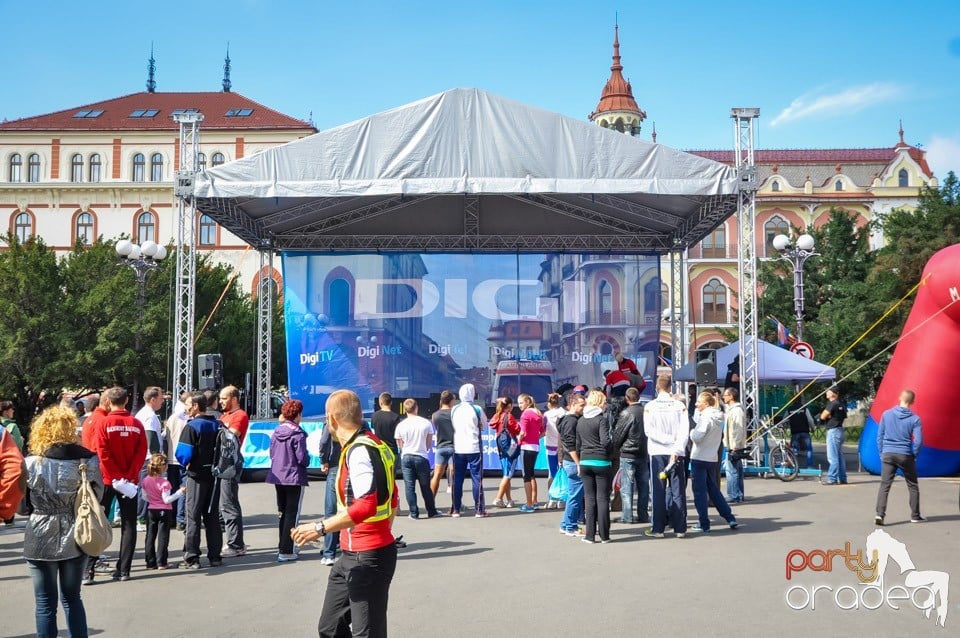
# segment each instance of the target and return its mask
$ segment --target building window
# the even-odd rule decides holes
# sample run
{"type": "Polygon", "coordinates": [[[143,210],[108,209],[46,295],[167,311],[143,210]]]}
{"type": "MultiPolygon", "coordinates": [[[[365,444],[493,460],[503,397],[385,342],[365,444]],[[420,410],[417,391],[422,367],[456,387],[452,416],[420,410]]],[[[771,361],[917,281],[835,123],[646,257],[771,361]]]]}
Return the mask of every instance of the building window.
{"type": "Polygon", "coordinates": [[[598,309],[600,314],[599,321],[600,324],[611,324],[613,319],[612,314],[612,289],[610,284],[605,280],[601,279],[598,288],[598,299],[599,305],[598,309]]]}
{"type": "Polygon", "coordinates": [[[771,187],[771,191],[774,192],[780,192],[781,189],[779,181],[776,180],[772,182],[771,187]]]}
{"type": "Polygon", "coordinates": [[[16,152],[10,157],[9,166],[9,182],[22,182],[22,156],[16,152]]]}
{"type": "Polygon", "coordinates": [[[151,157],[151,182],[159,182],[163,180],[163,159],[161,153],[154,153],[151,157]]]}
{"type": "Polygon", "coordinates": [[[765,256],[777,255],[777,252],[773,245],[773,238],[780,234],[788,234],[789,230],[789,225],[782,217],[775,215],[768,220],[764,225],[765,249],[765,256]]]}
{"type": "Polygon", "coordinates": [[[34,153],[28,156],[28,171],[27,182],[36,183],[40,181],[40,158],[38,154],[34,153]]]}
{"type": "Polygon", "coordinates": [[[328,315],[331,325],[340,326],[348,325],[349,320],[351,292],[349,283],[344,278],[337,278],[330,282],[328,288],[328,315]]]}
{"type": "Polygon", "coordinates": [[[727,323],[726,308],[726,288],[719,279],[715,278],[707,282],[703,290],[702,296],[703,308],[703,321],[708,324],[727,323]]]}
{"type": "Polygon", "coordinates": [[[132,181],[137,182],[141,182],[145,181],[145,158],[142,153],[138,153],[133,156],[133,164],[132,181]]]}
{"type": "Polygon", "coordinates": [[[844,189],[842,180],[838,179],[835,183],[835,190],[838,191],[843,191],[844,189]]]}
{"type": "Polygon", "coordinates": [[[34,235],[33,218],[31,214],[27,212],[19,212],[14,219],[14,226],[13,231],[14,235],[20,243],[25,243],[34,235]]]}
{"type": "Polygon", "coordinates": [[[92,245],[94,238],[94,219],[92,213],[85,212],[77,215],[75,223],[75,241],[79,241],[83,245],[87,246],[92,245]]]}
{"type": "Polygon", "coordinates": [[[673,361],[673,350],[671,345],[660,341],[658,354],[659,356],[658,366],[671,366],[673,361]]]}
{"type": "Polygon", "coordinates": [[[909,187],[909,175],[907,169],[900,169],[898,173],[898,187],[909,187]]]}
{"type": "Polygon", "coordinates": [[[146,241],[156,241],[156,221],[153,213],[146,211],[140,214],[137,218],[136,229],[136,243],[142,244],[146,241]]]}
{"type": "Polygon", "coordinates": [[[661,306],[661,280],[657,277],[653,277],[644,287],[644,313],[648,315],[653,314],[659,314],[665,306],[661,306]]]}
{"type": "Polygon", "coordinates": [[[217,152],[212,155],[211,162],[211,167],[216,167],[221,165],[225,163],[225,158],[222,152],[217,152]]]}
{"type": "Polygon", "coordinates": [[[95,153],[90,156],[89,173],[89,181],[92,183],[101,182],[101,156],[95,153]]]}
{"type": "Polygon", "coordinates": [[[83,182],[83,166],[84,162],[81,154],[77,153],[71,157],[71,182],[83,182]]]}
{"type": "Polygon", "coordinates": [[[671,308],[670,299],[670,291],[669,287],[666,283],[661,281],[660,290],[660,298],[661,310],[671,308]]]}
{"type": "Polygon", "coordinates": [[[197,167],[196,167],[198,171],[202,171],[206,170],[207,163],[207,159],[205,153],[200,152],[197,156],[197,167]]]}
{"type": "Polygon", "coordinates": [[[213,218],[203,213],[199,218],[198,241],[199,245],[208,246],[216,245],[217,233],[217,226],[213,218]]]}
{"type": "Polygon", "coordinates": [[[725,231],[725,226],[721,225],[709,235],[705,237],[701,245],[702,251],[703,258],[726,258],[725,231]]]}

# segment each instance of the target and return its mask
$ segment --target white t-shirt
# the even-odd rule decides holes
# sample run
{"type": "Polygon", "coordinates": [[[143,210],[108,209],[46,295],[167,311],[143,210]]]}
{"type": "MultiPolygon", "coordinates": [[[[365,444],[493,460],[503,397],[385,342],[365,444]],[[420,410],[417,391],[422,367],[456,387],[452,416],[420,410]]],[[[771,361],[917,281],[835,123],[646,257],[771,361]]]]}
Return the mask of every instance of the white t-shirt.
{"type": "Polygon", "coordinates": [[[397,425],[394,435],[402,449],[402,456],[411,455],[416,455],[427,458],[429,449],[428,440],[433,434],[433,425],[428,419],[415,415],[409,415],[397,425]]]}
{"type": "Polygon", "coordinates": [[[471,454],[480,453],[480,422],[477,411],[473,405],[468,403],[459,403],[452,408],[451,417],[454,429],[454,452],[458,454],[471,454]]]}
{"type": "Polygon", "coordinates": [[[558,407],[547,411],[544,414],[546,426],[545,445],[549,448],[557,449],[559,441],[559,434],[557,428],[557,424],[562,417],[567,413],[563,408],[558,407]]]}
{"type": "MultiPolygon", "coordinates": [[[[156,433],[158,441],[161,447],[161,451],[164,451],[161,423],[158,417],[150,405],[144,405],[137,413],[135,417],[144,427],[145,432],[152,432],[156,433]]],[[[151,454],[148,445],[145,460],[149,460],[151,454]]]]}

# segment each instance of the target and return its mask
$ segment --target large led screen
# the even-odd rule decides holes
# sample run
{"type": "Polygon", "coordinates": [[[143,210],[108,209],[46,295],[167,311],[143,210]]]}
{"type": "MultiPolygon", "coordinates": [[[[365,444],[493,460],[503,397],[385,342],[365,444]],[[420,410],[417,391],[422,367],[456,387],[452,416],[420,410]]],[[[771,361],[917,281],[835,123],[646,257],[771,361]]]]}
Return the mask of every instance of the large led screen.
{"type": "Polygon", "coordinates": [[[464,383],[474,383],[480,404],[490,405],[499,397],[527,393],[543,404],[548,393],[567,383],[599,386],[617,351],[634,360],[648,381],[656,375],[663,290],[658,256],[570,254],[331,254],[283,253],[284,301],[290,395],[304,402],[306,417],[322,416],[327,395],[343,387],[358,392],[366,411],[373,410],[375,397],[386,390],[396,397],[433,398],[446,388],[455,392],[464,383]]]}

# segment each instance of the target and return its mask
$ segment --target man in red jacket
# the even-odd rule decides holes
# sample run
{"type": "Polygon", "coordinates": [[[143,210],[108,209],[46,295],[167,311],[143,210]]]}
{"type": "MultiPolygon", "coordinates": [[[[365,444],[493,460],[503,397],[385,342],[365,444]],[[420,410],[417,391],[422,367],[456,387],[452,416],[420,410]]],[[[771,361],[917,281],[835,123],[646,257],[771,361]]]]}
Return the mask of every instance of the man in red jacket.
{"type": "MultiPolygon", "coordinates": [[[[126,410],[128,398],[126,390],[118,386],[106,391],[105,395],[110,404],[110,410],[94,433],[96,451],[99,457],[105,487],[102,504],[108,512],[115,494],[118,498],[121,521],[121,537],[119,557],[113,576],[114,580],[124,581],[129,580],[132,561],[136,545],[137,509],[136,487],[139,482],[140,472],[147,449],[147,441],[143,425],[126,410]],[[118,490],[131,490],[132,497],[123,495],[118,490]]],[[[85,579],[93,580],[92,563],[96,557],[91,557],[85,579]]]]}

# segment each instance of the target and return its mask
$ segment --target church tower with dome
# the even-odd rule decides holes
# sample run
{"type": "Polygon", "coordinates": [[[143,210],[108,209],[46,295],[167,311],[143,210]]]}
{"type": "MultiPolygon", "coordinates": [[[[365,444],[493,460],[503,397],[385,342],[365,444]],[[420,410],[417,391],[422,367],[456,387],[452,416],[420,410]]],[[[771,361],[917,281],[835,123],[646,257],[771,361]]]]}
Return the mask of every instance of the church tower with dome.
{"type": "Polygon", "coordinates": [[[611,73],[603,89],[599,103],[593,112],[588,116],[589,120],[604,128],[611,128],[632,136],[639,135],[642,123],[646,118],[646,114],[638,105],[633,95],[631,83],[623,77],[621,60],[618,28],[618,24],[615,28],[611,73]]]}

